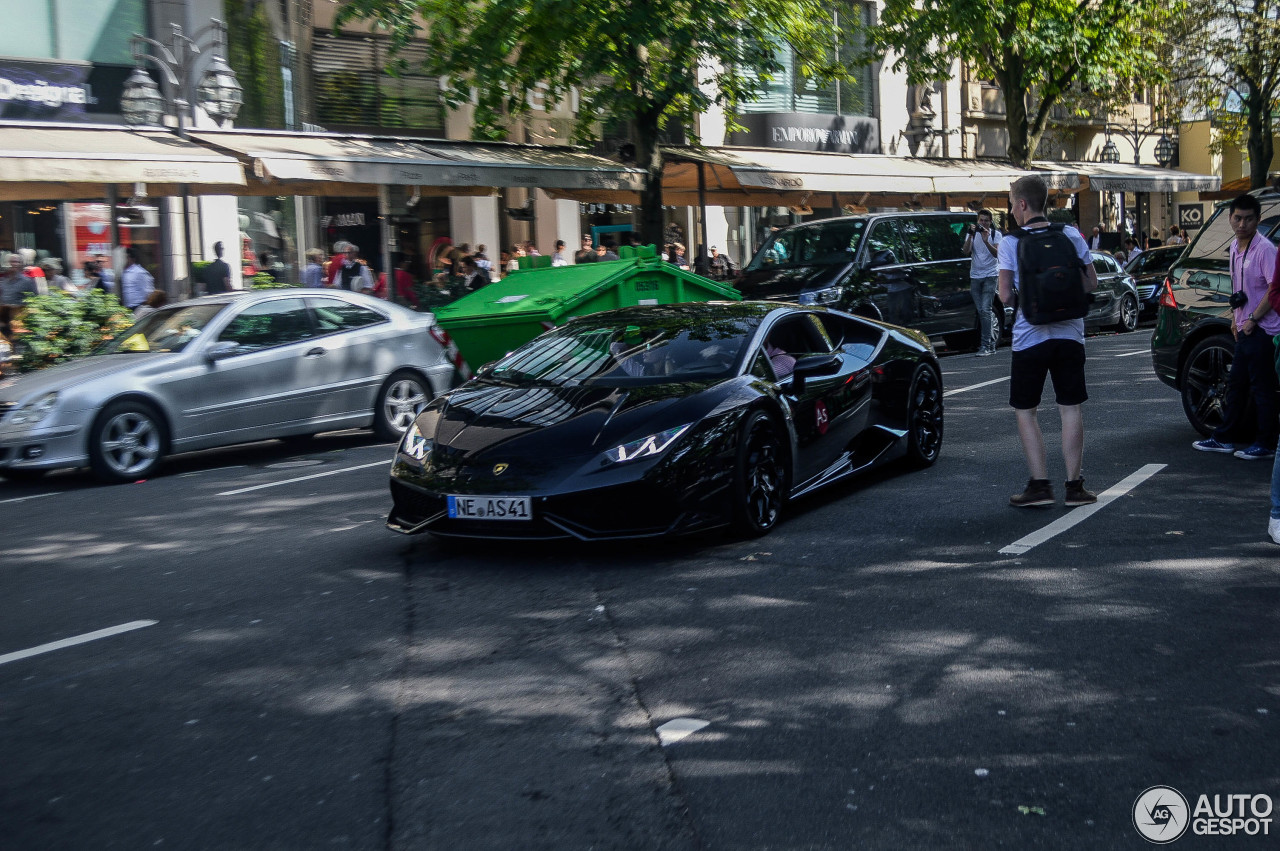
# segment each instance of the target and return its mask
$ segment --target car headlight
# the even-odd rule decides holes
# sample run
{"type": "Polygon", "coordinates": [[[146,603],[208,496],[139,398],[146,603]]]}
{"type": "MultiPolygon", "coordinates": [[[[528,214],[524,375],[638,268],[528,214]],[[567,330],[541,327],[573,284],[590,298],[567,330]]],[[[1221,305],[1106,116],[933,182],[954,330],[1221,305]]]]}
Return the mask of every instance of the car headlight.
{"type": "Polygon", "coordinates": [[[434,448],[434,440],[423,437],[415,421],[406,432],[401,444],[401,452],[425,464],[434,448]]]}
{"type": "Polygon", "coordinates": [[[648,457],[660,455],[684,433],[690,428],[692,424],[686,424],[653,435],[612,448],[604,453],[607,460],[614,464],[624,463],[648,457]]]}
{"type": "Polygon", "coordinates": [[[58,392],[51,392],[18,408],[10,417],[11,424],[36,424],[43,420],[53,411],[58,399],[58,392]]]}
{"type": "Polygon", "coordinates": [[[837,285],[817,290],[799,293],[798,303],[803,304],[815,304],[819,305],[839,303],[843,288],[837,285]]]}

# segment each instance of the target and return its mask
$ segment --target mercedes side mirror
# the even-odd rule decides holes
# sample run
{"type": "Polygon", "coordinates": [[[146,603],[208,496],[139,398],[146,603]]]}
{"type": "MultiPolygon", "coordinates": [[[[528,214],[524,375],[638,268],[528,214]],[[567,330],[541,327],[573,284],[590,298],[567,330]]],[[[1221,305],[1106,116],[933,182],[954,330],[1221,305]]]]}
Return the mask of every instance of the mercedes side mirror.
{"type": "Polygon", "coordinates": [[[239,353],[241,348],[239,344],[233,341],[220,341],[213,344],[205,354],[206,361],[211,364],[235,355],[239,353]]]}

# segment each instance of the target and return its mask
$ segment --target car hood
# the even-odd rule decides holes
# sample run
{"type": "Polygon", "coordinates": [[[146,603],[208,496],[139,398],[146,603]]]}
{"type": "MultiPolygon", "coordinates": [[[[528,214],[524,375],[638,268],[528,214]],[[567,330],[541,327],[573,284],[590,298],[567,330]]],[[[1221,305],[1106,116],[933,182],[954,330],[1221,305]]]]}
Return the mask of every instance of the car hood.
{"type": "Polygon", "coordinates": [[[135,353],[85,357],[0,381],[0,401],[14,402],[47,392],[64,390],[86,383],[110,377],[117,379],[164,366],[182,356],[172,353],[135,353]]]}
{"type": "Polygon", "coordinates": [[[777,269],[760,269],[747,272],[734,284],[746,299],[764,299],[827,287],[842,278],[844,269],[850,264],[834,265],[814,265],[794,266],[777,269]]]}
{"type": "Polygon", "coordinates": [[[687,382],[636,386],[550,385],[516,386],[475,380],[453,391],[443,401],[443,407],[423,414],[424,435],[433,431],[439,455],[450,456],[461,462],[478,461],[496,453],[545,459],[590,457],[618,445],[701,418],[711,400],[702,393],[716,382],[694,383],[687,382]]]}

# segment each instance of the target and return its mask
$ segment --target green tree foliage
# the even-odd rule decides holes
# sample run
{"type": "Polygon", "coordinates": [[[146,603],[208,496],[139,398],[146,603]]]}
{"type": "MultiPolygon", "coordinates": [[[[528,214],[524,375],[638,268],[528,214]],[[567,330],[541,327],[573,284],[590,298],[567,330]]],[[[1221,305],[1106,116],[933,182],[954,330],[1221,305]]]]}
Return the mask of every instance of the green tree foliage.
{"type": "Polygon", "coordinates": [[[1265,187],[1275,151],[1276,114],[1280,111],[1280,0],[1188,0],[1186,13],[1170,36],[1177,66],[1187,72],[1180,88],[1188,94],[1189,106],[1209,112],[1225,140],[1243,147],[1249,155],[1251,187],[1265,187]]]}
{"type": "Polygon", "coordinates": [[[284,128],[284,88],[279,45],[272,32],[272,27],[262,0],[228,0],[226,7],[228,32],[227,61],[235,72],[243,90],[243,103],[237,118],[237,125],[254,128],[284,128]]]}
{"type": "Polygon", "coordinates": [[[953,61],[962,60],[976,76],[994,80],[1004,93],[1009,140],[1008,157],[1020,167],[1028,166],[1049,123],[1053,107],[1071,98],[1073,92],[1086,91],[1104,102],[1118,80],[1139,79],[1150,84],[1159,82],[1165,73],[1154,46],[1161,29],[1178,8],[1179,0],[1009,0],[1001,3],[970,0],[886,0],[879,25],[872,29],[869,42],[877,58],[892,50],[898,55],[893,68],[906,71],[913,84],[951,78],[953,61]]]}
{"type": "Polygon", "coordinates": [[[667,126],[696,127],[696,119],[716,102],[732,117],[738,104],[754,99],[762,82],[783,71],[777,55],[778,44],[790,43],[803,76],[819,80],[848,77],[835,58],[836,35],[829,4],[816,0],[385,0],[347,0],[339,15],[339,24],[357,18],[371,19],[391,35],[395,47],[421,37],[426,43],[425,71],[448,77],[441,94],[450,106],[476,103],[476,138],[501,138],[508,122],[530,113],[530,92],[539,91],[549,104],[578,97],[576,140],[591,138],[605,125],[628,122],[639,166],[647,171],[642,201],[641,232],[645,242],[661,242],[663,156],[658,142],[667,126]]]}
{"type": "Polygon", "coordinates": [[[23,332],[18,335],[16,349],[20,353],[19,370],[29,371],[89,354],[96,347],[133,324],[133,315],[114,295],[95,289],[80,298],[57,290],[43,296],[28,297],[25,302],[27,310],[22,319],[23,332]]]}

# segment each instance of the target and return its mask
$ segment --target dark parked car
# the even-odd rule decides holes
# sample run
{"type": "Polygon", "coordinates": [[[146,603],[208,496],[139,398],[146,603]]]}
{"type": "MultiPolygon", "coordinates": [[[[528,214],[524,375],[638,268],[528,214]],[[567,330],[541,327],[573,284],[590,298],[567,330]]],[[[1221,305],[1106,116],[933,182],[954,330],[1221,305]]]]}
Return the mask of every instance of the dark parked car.
{"type": "Polygon", "coordinates": [[[1125,270],[1136,280],[1141,316],[1150,318],[1157,312],[1165,278],[1169,270],[1187,248],[1183,244],[1153,248],[1143,252],[1125,264],[1125,270]]]}
{"type": "MultiPolygon", "coordinates": [[[[829,306],[919,330],[953,348],[975,347],[978,340],[978,317],[970,292],[970,258],[962,252],[966,230],[978,219],[974,213],[925,212],[861,215],[814,221],[788,227],[771,235],[734,282],[746,299],[788,301],[829,306]]],[[[992,320],[999,325],[996,338],[1012,320],[997,302],[992,320]]]]}
{"type": "MultiPolygon", "coordinates": [[[[1160,379],[1180,392],[1184,410],[1192,426],[1206,437],[1222,423],[1226,381],[1233,358],[1234,344],[1231,330],[1232,312],[1227,302],[1232,291],[1229,264],[1230,243],[1235,238],[1229,221],[1229,201],[1221,204],[1170,270],[1164,283],[1151,344],[1154,369],[1160,379]]],[[[1280,194],[1272,190],[1256,190],[1263,212],[1258,232],[1280,245],[1280,194]]]]}
{"type": "Polygon", "coordinates": [[[400,532],[488,538],[651,538],[731,524],[746,535],[763,535],[777,524],[787,500],[897,458],[920,468],[937,460],[943,440],[942,378],[932,349],[924,335],[819,307],[747,302],[633,307],[576,318],[517,349],[424,410],[404,436],[392,466],[390,528],[400,532]]]}
{"type": "Polygon", "coordinates": [[[1135,281],[1121,266],[1113,256],[1105,252],[1092,251],[1093,262],[1098,281],[1088,313],[1085,318],[1086,329],[1106,327],[1126,332],[1132,331],[1137,327],[1139,316],[1139,296],[1135,281]]]}

